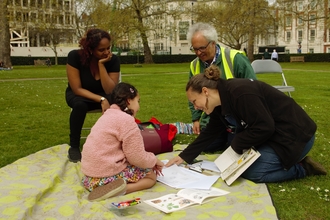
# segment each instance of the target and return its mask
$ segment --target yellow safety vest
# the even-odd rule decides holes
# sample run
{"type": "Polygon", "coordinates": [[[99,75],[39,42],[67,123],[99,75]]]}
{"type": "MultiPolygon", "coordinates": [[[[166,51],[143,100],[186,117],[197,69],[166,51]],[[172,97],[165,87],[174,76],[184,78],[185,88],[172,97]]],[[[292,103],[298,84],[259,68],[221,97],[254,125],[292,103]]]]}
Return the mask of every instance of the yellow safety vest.
{"type": "MultiPolygon", "coordinates": [[[[234,62],[234,58],[237,53],[241,53],[245,55],[245,53],[246,52],[237,50],[226,48],[221,47],[221,53],[224,71],[225,73],[226,79],[234,78],[234,68],[233,70],[234,62]]],[[[190,65],[190,69],[193,75],[199,74],[200,72],[200,65],[199,58],[197,57],[192,61],[190,65]]]]}

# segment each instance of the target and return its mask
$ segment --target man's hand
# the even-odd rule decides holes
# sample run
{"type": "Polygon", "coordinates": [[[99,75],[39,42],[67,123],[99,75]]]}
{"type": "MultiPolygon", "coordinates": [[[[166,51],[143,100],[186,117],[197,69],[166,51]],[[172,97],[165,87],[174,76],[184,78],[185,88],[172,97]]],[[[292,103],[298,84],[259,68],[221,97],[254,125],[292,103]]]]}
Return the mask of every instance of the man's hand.
{"type": "Polygon", "coordinates": [[[164,166],[169,167],[174,164],[178,165],[184,162],[184,160],[179,156],[177,156],[168,161],[168,163],[164,166]]]}

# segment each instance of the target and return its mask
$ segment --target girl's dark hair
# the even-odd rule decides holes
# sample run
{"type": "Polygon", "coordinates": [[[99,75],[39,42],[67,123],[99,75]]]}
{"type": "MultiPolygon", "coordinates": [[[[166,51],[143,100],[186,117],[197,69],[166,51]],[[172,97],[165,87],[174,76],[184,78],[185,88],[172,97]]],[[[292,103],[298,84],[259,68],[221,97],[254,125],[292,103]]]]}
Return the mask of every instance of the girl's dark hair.
{"type": "Polygon", "coordinates": [[[217,65],[211,65],[211,66],[205,69],[204,73],[193,76],[189,81],[186,86],[186,91],[188,91],[191,87],[191,90],[196,92],[200,93],[202,92],[202,88],[205,87],[212,89],[216,89],[217,88],[218,80],[219,80],[221,76],[221,72],[217,65]]]}
{"type": "Polygon", "coordinates": [[[97,48],[100,42],[103,38],[107,38],[110,42],[111,40],[111,38],[109,33],[103,30],[99,29],[89,29],[81,39],[80,38],[79,45],[81,49],[79,52],[80,52],[81,62],[84,66],[88,66],[90,63],[92,56],[91,52],[96,48],[97,48]]]}
{"type": "Polygon", "coordinates": [[[133,115],[134,112],[130,109],[127,108],[127,100],[130,99],[134,99],[138,94],[138,93],[137,89],[133,86],[127,83],[122,82],[118,84],[117,84],[112,92],[111,97],[111,104],[115,104],[119,106],[121,110],[131,115],[133,115]]]}

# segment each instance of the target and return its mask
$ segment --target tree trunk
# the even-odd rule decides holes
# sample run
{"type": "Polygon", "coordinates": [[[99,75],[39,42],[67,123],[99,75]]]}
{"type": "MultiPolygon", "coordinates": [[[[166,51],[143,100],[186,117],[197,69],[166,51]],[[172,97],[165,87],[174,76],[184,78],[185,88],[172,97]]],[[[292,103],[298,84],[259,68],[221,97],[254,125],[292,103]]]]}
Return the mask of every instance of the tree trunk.
{"type": "Polygon", "coordinates": [[[11,68],[12,66],[10,55],[11,50],[10,47],[10,38],[9,27],[8,16],[7,1],[9,0],[0,0],[0,47],[0,62],[1,60],[4,64],[4,67],[11,68]]]}
{"type": "Polygon", "coordinates": [[[145,33],[141,33],[143,46],[144,48],[144,63],[151,64],[149,63],[153,63],[153,59],[152,57],[151,50],[148,44],[148,40],[146,35],[145,33]]]}
{"type": "Polygon", "coordinates": [[[58,65],[58,56],[57,49],[56,45],[54,45],[54,49],[55,59],[55,65],[58,65]]]}
{"type": "Polygon", "coordinates": [[[249,33],[249,37],[248,35],[249,39],[248,42],[247,55],[250,61],[252,62],[254,59],[254,37],[255,37],[254,33],[254,29],[252,27],[250,32],[249,33]]]}

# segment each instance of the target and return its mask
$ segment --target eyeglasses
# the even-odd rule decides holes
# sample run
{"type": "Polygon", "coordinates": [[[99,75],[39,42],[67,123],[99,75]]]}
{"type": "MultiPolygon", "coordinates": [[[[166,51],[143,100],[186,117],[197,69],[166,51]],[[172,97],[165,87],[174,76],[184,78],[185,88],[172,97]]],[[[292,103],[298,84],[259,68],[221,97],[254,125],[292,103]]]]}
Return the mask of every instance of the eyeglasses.
{"type": "Polygon", "coordinates": [[[207,45],[205,46],[200,47],[198,48],[194,48],[192,45],[190,48],[191,52],[192,52],[196,53],[197,51],[204,52],[205,52],[207,48],[212,41],[209,41],[207,45]]]}

